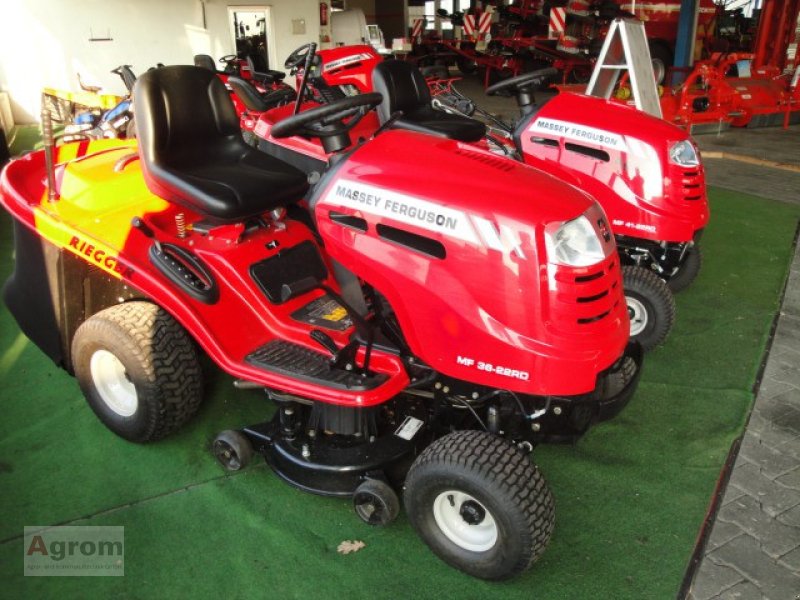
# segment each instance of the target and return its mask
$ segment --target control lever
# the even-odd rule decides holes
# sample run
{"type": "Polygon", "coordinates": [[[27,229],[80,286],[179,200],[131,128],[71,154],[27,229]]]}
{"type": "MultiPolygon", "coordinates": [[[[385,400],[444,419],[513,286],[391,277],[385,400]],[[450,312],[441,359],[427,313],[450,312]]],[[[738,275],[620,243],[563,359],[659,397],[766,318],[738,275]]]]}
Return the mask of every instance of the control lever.
{"type": "Polygon", "coordinates": [[[308,81],[310,73],[310,69],[316,55],[317,44],[312,42],[308,46],[303,67],[303,76],[301,80],[293,110],[293,115],[297,115],[300,111],[300,107],[304,99],[307,89],[308,81]]]}
{"type": "Polygon", "coordinates": [[[320,282],[315,278],[309,276],[293,282],[282,284],[280,291],[280,298],[281,302],[285,302],[294,297],[304,294],[320,287],[320,282]]]}
{"type": "Polygon", "coordinates": [[[388,119],[374,132],[370,139],[374,139],[375,138],[393,125],[397,120],[403,116],[403,111],[399,110],[392,113],[388,119]]]}
{"type": "Polygon", "coordinates": [[[311,338],[313,339],[330,352],[333,357],[335,358],[339,351],[339,350],[334,341],[327,333],[319,329],[312,329],[310,333],[311,338]]]}
{"type": "Polygon", "coordinates": [[[137,216],[131,220],[132,227],[136,228],[146,236],[152,240],[158,251],[160,254],[162,251],[160,242],[156,239],[155,234],[151,227],[145,223],[143,219],[137,216]]]}
{"type": "MultiPolygon", "coordinates": [[[[326,285],[313,277],[306,277],[296,281],[285,284],[281,287],[280,298],[282,302],[316,289],[321,289],[334,299],[345,310],[352,320],[355,327],[361,337],[366,340],[364,360],[361,368],[365,374],[368,372],[374,338],[374,331],[361,314],[346,302],[342,296],[326,285]]],[[[356,368],[355,359],[360,343],[356,340],[349,343],[341,349],[337,348],[334,341],[324,332],[315,329],[310,333],[313,339],[331,352],[332,356],[331,362],[333,366],[340,366],[343,362],[346,369],[349,363],[351,369],[356,368]]]]}
{"type": "Polygon", "coordinates": [[[332,367],[344,368],[346,370],[351,370],[355,368],[355,360],[358,349],[360,345],[358,341],[354,340],[339,349],[333,339],[326,333],[319,329],[313,329],[310,333],[311,338],[317,342],[332,354],[330,361],[332,367]]]}

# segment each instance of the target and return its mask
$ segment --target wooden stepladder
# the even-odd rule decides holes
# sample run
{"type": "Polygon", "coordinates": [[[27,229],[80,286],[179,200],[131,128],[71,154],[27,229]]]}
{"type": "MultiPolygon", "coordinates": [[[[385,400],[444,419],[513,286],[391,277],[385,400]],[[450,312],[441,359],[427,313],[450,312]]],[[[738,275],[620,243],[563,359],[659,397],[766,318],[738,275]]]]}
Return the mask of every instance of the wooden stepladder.
{"type": "Polygon", "coordinates": [[[648,43],[643,22],[635,19],[615,19],[612,23],[603,45],[586,91],[587,95],[609,99],[612,94],[622,71],[627,69],[629,76],[629,81],[636,107],[640,110],[660,118],[662,114],[648,43]]]}

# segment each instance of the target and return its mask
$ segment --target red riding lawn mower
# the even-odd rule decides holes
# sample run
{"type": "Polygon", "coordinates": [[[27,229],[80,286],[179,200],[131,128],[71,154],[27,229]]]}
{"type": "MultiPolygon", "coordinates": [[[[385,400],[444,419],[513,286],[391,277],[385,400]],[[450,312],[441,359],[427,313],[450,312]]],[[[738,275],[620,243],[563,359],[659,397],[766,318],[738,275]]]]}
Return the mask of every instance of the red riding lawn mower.
{"type": "Polygon", "coordinates": [[[613,417],[627,404],[637,385],[642,361],[640,346],[630,342],[618,254],[603,211],[589,196],[536,169],[498,157],[457,140],[377,126],[354,144],[351,137],[383,99],[374,93],[346,97],[290,115],[272,127],[272,137],[321,144],[330,155],[315,177],[244,143],[228,92],[215,73],[192,66],[171,66],[142,74],[133,90],[138,140],[109,140],[53,147],[50,122],[44,114],[45,149],[10,162],[0,177],[0,201],[14,218],[16,268],[4,287],[4,299],[24,333],[55,361],[76,376],[91,408],[108,428],[128,441],[149,442],[175,431],[197,411],[203,392],[198,352],[205,352],[242,387],[261,389],[277,408],[269,421],[219,434],[213,445],[216,457],[227,469],[241,469],[258,451],[283,480],[308,492],[351,498],[358,516],[370,524],[386,524],[397,516],[401,491],[410,522],[441,559],[476,577],[502,580],[526,570],[544,551],[554,527],[554,498],[529,454],[537,441],[576,440],[594,423],[613,417]]]}
{"type": "MultiPolygon", "coordinates": [[[[696,147],[684,131],[629,107],[580,95],[563,93],[536,108],[532,91],[554,72],[550,69],[515,77],[492,86],[489,93],[514,93],[524,115],[515,127],[490,117],[489,136],[484,125],[477,120],[433,109],[427,84],[414,66],[396,61],[383,62],[366,46],[349,47],[350,59],[344,58],[347,48],[339,48],[334,58],[325,49],[303,64],[309,47],[303,46],[287,60],[286,68],[308,72],[308,86],[316,102],[326,102],[375,89],[385,96],[376,116],[367,116],[355,132],[360,136],[370,136],[378,127],[408,129],[456,139],[465,144],[530,164],[594,196],[608,215],[621,257],[632,335],[647,351],[664,341],[674,323],[675,305],[672,294],[689,286],[701,268],[700,237],[709,217],[703,170],[696,147]]],[[[333,155],[324,145],[299,137],[278,140],[271,133],[271,127],[294,109],[285,107],[261,115],[254,130],[262,149],[310,173],[319,173],[333,155]]],[[[461,95],[454,106],[437,96],[436,104],[454,114],[469,101],[461,95]]]]}
{"type": "Polygon", "coordinates": [[[216,73],[229,91],[237,114],[240,118],[242,129],[246,132],[251,132],[255,125],[255,121],[250,111],[238,97],[246,93],[250,95],[249,104],[258,108],[260,112],[288,103],[294,100],[296,96],[294,89],[283,81],[286,75],[281,71],[267,69],[265,64],[260,69],[257,61],[252,57],[240,58],[235,55],[225,55],[218,61],[226,65],[223,71],[218,71],[212,57],[205,54],[194,55],[194,65],[216,73]],[[239,94],[233,94],[233,88],[236,84],[244,91],[239,94]]]}

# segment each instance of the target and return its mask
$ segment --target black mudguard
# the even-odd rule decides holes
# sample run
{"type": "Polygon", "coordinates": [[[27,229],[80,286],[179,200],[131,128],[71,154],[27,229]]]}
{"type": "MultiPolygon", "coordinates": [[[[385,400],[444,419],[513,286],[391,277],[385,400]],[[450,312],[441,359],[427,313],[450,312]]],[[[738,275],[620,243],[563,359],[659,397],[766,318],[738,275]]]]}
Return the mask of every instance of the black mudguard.
{"type": "Polygon", "coordinates": [[[3,298],[23,333],[57,364],[61,366],[65,365],[64,345],[58,323],[60,278],[60,252],[54,247],[44,242],[26,227],[14,221],[15,263],[14,270],[3,288],[3,298]]]}
{"type": "Polygon", "coordinates": [[[120,302],[143,298],[142,294],[131,288],[122,281],[88,264],[68,251],[57,248],[23,225],[14,221],[15,269],[3,287],[3,299],[24,334],[58,365],[72,372],[70,348],[74,333],[85,320],[97,312],[120,302]]]}

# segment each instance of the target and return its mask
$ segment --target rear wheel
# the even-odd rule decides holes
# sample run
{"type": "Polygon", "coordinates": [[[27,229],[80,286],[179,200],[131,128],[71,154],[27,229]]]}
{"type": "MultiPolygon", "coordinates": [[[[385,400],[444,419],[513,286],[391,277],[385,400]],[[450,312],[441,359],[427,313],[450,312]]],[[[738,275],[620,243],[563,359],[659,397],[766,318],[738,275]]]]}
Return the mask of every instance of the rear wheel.
{"type": "Polygon", "coordinates": [[[584,84],[588,84],[591,78],[592,72],[592,67],[588,66],[576,65],[569,72],[568,78],[567,78],[570,83],[584,84]]]}
{"type": "MultiPolygon", "coordinates": [[[[476,72],[478,68],[478,65],[474,59],[467,56],[459,55],[456,60],[456,64],[460,72],[465,75],[470,75],[476,72]]],[[[462,43],[461,48],[464,51],[474,51],[476,45],[469,43],[462,43]]]]}
{"type": "Polygon", "coordinates": [[[415,461],[408,474],[404,499],[409,519],[422,539],[445,562],[475,577],[493,580],[506,579],[527,570],[541,555],[549,542],[554,526],[554,501],[546,482],[536,466],[512,444],[494,435],[477,431],[459,431],[444,436],[429,446],[415,461]]]}
{"type": "Polygon", "coordinates": [[[90,406],[97,416],[111,431],[130,441],[145,442],[157,440],[176,430],[196,413],[202,400],[202,383],[200,365],[192,342],[185,330],[162,309],[148,302],[130,302],[106,309],[87,319],[76,331],[72,344],[72,358],[75,375],[90,406]]]}
{"type": "Polygon", "coordinates": [[[651,60],[654,72],[656,84],[661,85],[665,79],[667,69],[673,65],[673,58],[672,53],[668,47],[664,44],[659,42],[651,42],[649,50],[650,50],[651,60]]]}
{"type": "Polygon", "coordinates": [[[631,340],[639,341],[644,351],[649,351],[664,341],[671,330],[675,317],[675,303],[673,295],[665,282],[652,272],[642,267],[634,266],[624,266],[622,270],[625,295],[630,321],[630,334],[631,340]]]}
{"type": "Polygon", "coordinates": [[[695,244],[687,250],[683,260],[677,270],[667,282],[667,284],[673,293],[677,293],[687,288],[695,279],[699,273],[702,265],[702,253],[699,245],[695,244]]]}

